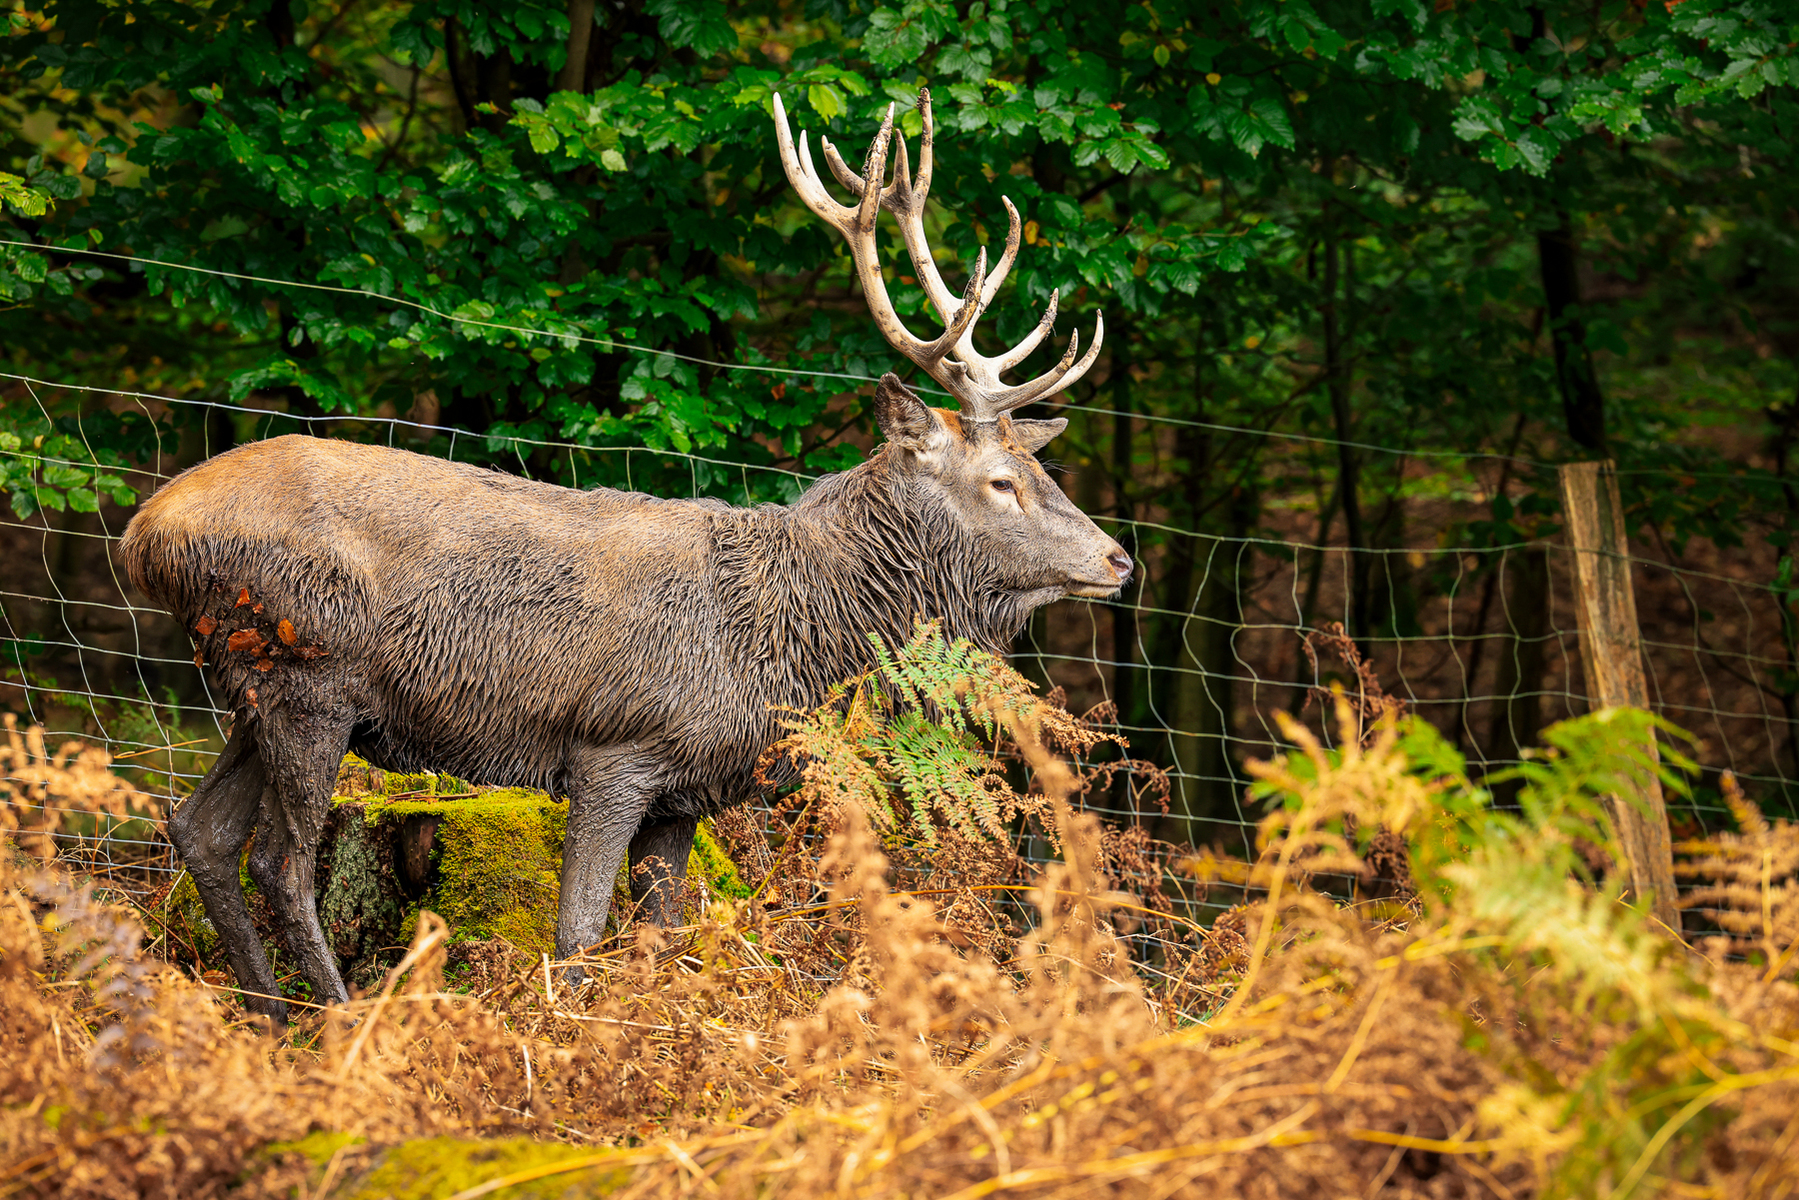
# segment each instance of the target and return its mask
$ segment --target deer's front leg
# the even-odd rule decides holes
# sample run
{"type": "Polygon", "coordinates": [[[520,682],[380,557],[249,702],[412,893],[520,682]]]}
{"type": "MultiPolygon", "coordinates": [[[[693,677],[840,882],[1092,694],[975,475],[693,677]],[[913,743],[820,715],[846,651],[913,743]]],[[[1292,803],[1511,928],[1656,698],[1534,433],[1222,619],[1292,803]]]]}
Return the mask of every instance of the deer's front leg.
{"type": "Polygon", "coordinates": [[[600,748],[584,756],[571,780],[569,817],[563,857],[556,943],[558,958],[571,958],[603,941],[615,880],[632,840],[658,788],[658,765],[634,746],[600,748]]]}

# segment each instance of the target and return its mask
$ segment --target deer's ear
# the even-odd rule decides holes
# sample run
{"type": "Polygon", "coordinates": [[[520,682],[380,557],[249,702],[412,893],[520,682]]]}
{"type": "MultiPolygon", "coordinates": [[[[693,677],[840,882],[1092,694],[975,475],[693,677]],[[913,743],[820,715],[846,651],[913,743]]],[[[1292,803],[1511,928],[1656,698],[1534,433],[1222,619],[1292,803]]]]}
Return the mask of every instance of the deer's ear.
{"type": "Polygon", "coordinates": [[[1028,451],[1035,454],[1066,429],[1068,422],[1065,418],[1046,419],[1011,419],[1011,431],[1015,439],[1028,451]]]}
{"type": "Polygon", "coordinates": [[[878,383],[875,400],[875,413],[878,424],[888,441],[915,452],[924,452],[939,448],[949,433],[941,418],[892,373],[886,373],[878,383]]]}

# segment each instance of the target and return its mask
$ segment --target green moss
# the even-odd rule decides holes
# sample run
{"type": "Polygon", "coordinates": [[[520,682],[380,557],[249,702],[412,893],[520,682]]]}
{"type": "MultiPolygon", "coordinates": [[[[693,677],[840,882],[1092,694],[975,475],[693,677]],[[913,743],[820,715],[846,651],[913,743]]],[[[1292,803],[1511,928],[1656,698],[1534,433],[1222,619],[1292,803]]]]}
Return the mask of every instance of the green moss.
{"type": "Polygon", "coordinates": [[[460,936],[479,938],[502,937],[528,954],[553,953],[562,847],[567,825],[567,804],[526,789],[507,789],[461,800],[393,802],[384,808],[396,817],[425,812],[442,818],[434,839],[438,859],[437,884],[426,904],[443,917],[460,936]]]}
{"type": "MultiPolygon", "coordinates": [[[[333,872],[320,902],[327,928],[398,930],[382,935],[403,942],[410,930],[409,914],[424,906],[443,916],[459,939],[503,938],[532,956],[554,952],[562,848],[567,826],[568,805],[538,790],[519,788],[475,790],[447,775],[383,773],[350,756],[340,772],[339,807],[360,813],[366,829],[361,837],[349,830],[348,811],[339,818],[341,849],[333,846],[333,872]],[[385,881],[393,876],[393,843],[407,818],[425,814],[440,819],[433,836],[434,881],[431,892],[410,907],[392,895],[385,881]],[[340,881],[336,867],[341,861],[345,877],[340,881]]],[[[687,868],[715,897],[748,897],[749,887],[713,835],[710,822],[700,822],[687,868]]],[[[615,883],[614,913],[629,903],[629,873],[623,866],[615,883]]],[[[366,935],[356,948],[364,955],[374,948],[366,935]]]]}
{"type": "Polygon", "coordinates": [[[607,1167],[603,1162],[574,1169],[574,1162],[617,1155],[623,1152],[536,1142],[526,1139],[469,1140],[440,1138],[404,1143],[386,1150],[348,1196],[348,1200],[429,1200],[444,1197],[511,1175],[563,1164],[573,1168],[488,1193],[509,1200],[558,1197],[588,1197],[609,1195],[630,1181],[630,1166],[607,1167]]]}
{"type": "Polygon", "coordinates": [[[322,1169],[342,1147],[362,1143],[365,1139],[348,1133],[329,1131],[316,1131],[297,1141],[271,1143],[264,1148],[264,1153],[270,1155],[293,1153],[301,1154],[322,1169]]]}
{"type": "Polygon", "coordinates": [[[735,864],[717,841],[713,831],[712,822],[708,819],[699,823],[689,861],[688,874],[703,880],[712,896],[747,900],[753,890],[742,877],[735,864]]]}
{"type": "Polygon", "coordinates": [[[381,773],[379,780],[371,780],[379,784],[377,789],[381,794],[391,797],[431,797],[463,795],[474,790],[472,785],[453,776],[428,772],[411,774],[381,773]]]}

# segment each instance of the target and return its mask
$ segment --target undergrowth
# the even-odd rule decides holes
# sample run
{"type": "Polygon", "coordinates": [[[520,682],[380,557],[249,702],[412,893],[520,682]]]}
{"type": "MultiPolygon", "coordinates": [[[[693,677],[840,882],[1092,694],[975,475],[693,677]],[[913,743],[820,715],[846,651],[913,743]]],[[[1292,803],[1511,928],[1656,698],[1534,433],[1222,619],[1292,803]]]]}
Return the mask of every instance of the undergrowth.
{"type": "Polygon", "coordinates": [[[245,1017],[232,996],[144,953],[140,924],[56,866],[30,803],[126,804],[97,750],[54,754],[9,726],[0,829],[19,850],[0,857],[0,1196],[364,1196],[429,1177],[416,1194],[555,1194],[952,1196],[1779,1196],[1799,1183],[1798,833],[1731,793],[1741,832],[1681,846],[1684,871],[1722,934],[1689,947],[1658,931],[1620,889],[1612,811],[1657,777],[1678,791],[1680,762],[1647,714],[1611,709],[1556,726],[1517,780],[1516,810],[1497,811],[1452,748],[1423,723],[1338,704],[1335,749],[1287,721],[1291,752],[1254,768],[1265,815],[1253,864],[1155,850],[1158,871],[1247,876],[1259,899],[1200,932],[1157,910],[1126,837],[1079,809],[1098,733],[1039,699],[1002,665],[926,631],[815,713],[792,715],[792,737],[769,757],[798,771],[780,846],[754,845],[746,823],[720,823],[758,893],[681,931],[639,931],[593,958],[578,990],[501,941],[450,947],[444,923],[423,913],[409,952],[379,989],[340,1012],[316,1012],[280,1038],[245,1017]],[[1412,881],[1406,903],[1374,914],[1323,887],[1327,880],[1366,874],[1380,838],[1402,842],[1412,881]],[[1131,928],[1157,918],[1189,947],[1149,975],[1132,956],[1131,928]],[[1034,868],[1015,852],[1018,836],[1042,837],[1060,857],[1034,868]],[[448,950],[466,993],[443,985],[448,950]]]}

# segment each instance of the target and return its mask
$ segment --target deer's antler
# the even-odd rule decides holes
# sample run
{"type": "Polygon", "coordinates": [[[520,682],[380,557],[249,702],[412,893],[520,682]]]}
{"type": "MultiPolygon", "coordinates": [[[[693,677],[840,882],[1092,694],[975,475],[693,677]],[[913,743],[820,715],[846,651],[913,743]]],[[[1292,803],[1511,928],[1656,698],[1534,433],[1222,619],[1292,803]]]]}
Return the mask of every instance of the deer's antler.
{"type": "Polygon", "coordinates": [[[990,274],[984,246],[979,252],[973,274],[960,299],[948,289],[936,265],[924,229],[924,211],[933,169],[933,120],[928,90],[921,89],[918,104],[923,123],[918,172],[911,174],[904,138],[894,138],[894,109],[891,104],[858,175],[825,138],[820,141],[831,172],[859,198],[855,206],[840,205],[825,188],[812,161],[803,130],[796,150],[780,95],[774,96],[774,114],[781,159],[790,183],[813,212],[834,226],[848,243],[871,312],[885,339],[958,399],[975,421],[994,421],[1004,413],[1073,385],[1091,367],[1103,342],[1103,314],[1097,317],[1093,344],[1077,363],[1078,332],[1055,367],[1028,383],[1007,387],[999,377],[1022,362],[1051,330],[1058,306],[1055,292],[1036,328],[1012,349],[994,358],[978,354],[973,345],[973,326],[993,300],[1017,256],[1021,238],[1020,218],[1010,199],[1002,198],[1010,222],[1004,252],[990,274]],[[899,318],[886,291],[876,244],[876,216],[882,207],[896,217],[917,277],[946,328],[930,341],[914,336],[899,318]],[[896,161],[892,183],[882,187],[890,144],[896,161]]]}

